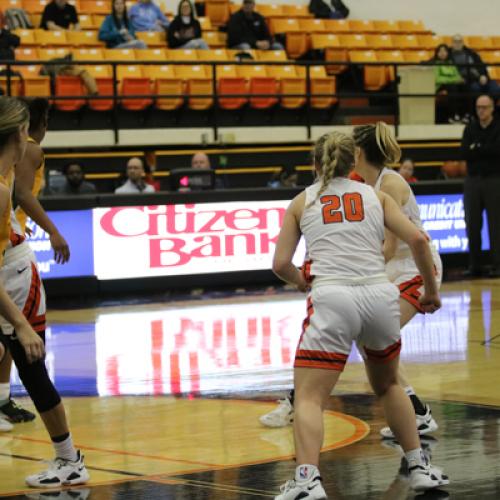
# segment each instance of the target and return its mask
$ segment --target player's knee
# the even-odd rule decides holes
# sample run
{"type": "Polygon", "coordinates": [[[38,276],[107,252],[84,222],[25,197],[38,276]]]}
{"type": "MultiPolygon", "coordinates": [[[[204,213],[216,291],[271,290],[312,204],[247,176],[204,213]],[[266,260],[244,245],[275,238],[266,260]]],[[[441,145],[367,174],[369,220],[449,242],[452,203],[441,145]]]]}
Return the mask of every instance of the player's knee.
{"type": "Polygon", "coordinates": [[[376,396],[380,398],[386,395],[391,388],[398,385],[396,374],[389,376],[379,380],[372,381],[372,387],[374,392],[376,396]]]}
{"type": "Polygon", "coordinates": [[[41,360],[31,364],[27,364],[22,366],[17,366],[20,378],[35,406],[39,413],[50,411],[60,403],[61,399],[49,376],[43,360],[41,360]]]}

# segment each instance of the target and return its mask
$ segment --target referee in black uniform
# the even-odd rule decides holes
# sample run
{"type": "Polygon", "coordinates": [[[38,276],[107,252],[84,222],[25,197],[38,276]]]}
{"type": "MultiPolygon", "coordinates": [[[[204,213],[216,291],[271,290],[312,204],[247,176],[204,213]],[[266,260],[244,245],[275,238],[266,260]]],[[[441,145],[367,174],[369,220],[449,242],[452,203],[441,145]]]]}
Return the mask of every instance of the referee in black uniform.
{"type": "Polygon", "coordinates": [[[500,120],[494,116],[495,108],[495,101],[489,95],[481,95],[476,101],[476,110],[477,118],[465,127],[462,140],[461,149],[463,159],[467,161],[467,174],[464,185],[464,199],[465,219],[469,244],[469,268],[465,275],[469,276],[478,276],[482,275],[481,262],[481,242],[482,214],[485,209],[488,219],[492,269],[489,274],[493,277],[500,277],[500,120]]]}

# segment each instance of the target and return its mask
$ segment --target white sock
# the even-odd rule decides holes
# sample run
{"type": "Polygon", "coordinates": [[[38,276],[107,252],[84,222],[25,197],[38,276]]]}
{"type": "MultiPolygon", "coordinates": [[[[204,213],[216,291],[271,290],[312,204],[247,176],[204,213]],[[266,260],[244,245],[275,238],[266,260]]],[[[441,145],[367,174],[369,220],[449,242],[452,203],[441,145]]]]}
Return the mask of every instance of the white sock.
{"type": "Polygon", "coordinates": [[[412,467],[419,466],[423,466],[427,465],[424,454],[423,453],[421,448],[417,448],[419,449],[416,449],[405,452],[405,457],[408,463],[408,468],[411,469],[412,467]]]}
{"type": "Polygon", "coordinates": [[[306,483],[310,481],[319,474],[319,470],[316,466],[309,464],[303,464],[296,467],[295,478],[296,482],[301,483],[306,483]]]}
{"type": "Polygon", "coordinates": [[[416,394],[412,386],[407,386],[403,388],[408,397],[413,396],[411,395],[416,395],[416,394]]]}
{"type": "Polygon", "coordinates": [[[10,382],[6,383],[0,383],[0,406],[2,406],[8,402],[10,397],[10,382]]]}
{"type": "Polygon", "coordinates": [[[75,461],[77,460],[78,456],[77,452],[73,444],[71,433],[64,441],[58,442],[52,442],[54,448],[56,457],[61,458],[66,460],[75,461]]]}

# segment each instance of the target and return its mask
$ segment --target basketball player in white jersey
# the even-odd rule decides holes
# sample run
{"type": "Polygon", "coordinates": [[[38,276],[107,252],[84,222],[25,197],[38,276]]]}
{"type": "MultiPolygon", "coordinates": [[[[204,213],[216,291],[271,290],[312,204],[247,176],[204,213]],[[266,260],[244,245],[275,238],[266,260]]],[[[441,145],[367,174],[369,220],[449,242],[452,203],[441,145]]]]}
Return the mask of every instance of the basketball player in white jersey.
{"type": "MultiPolygon", "coordinates": [[[[354,138],[357,148],[354,174],[360,174],[354,177],[361,181],[367,176],[366,181],[378,191],[384,192],[393,198],[403,211],[418,227],[422,228],[418,207],[414,196],[407,182],[398,174],[384,165],[399,161],[401,151],[389,127],[382,121],[375,125],[367,125],[359,126],[354,129],[354,138]]],[[[422,281],[408,246],[398,241],[394,236],[387,232],[384,250],[388,278],[400,288],[400,325],[402,329],[418,312],[425,312],[421,309],[418,299],[422,291],[422,281]]],[[[399,371],[399,380],[410,399],[414,408],[416,417],[416,425],[420,435],[424,435],[437,431],[438,425],[433,418],[429,406],[422,403],[409,383],[400,364],[399,371]]],[[[274,410],[260,417],[260,422],[269,427],[283,427],[293,422],[293,390],[289,396],[279,402],[279,406],[274,410]]],[[[431,246],[432,253],[437,272],[436,279],[440,285],[442,274],[442,265],[438,252],[431,246]]],[[[384,427],[380,434],[385,438],[394,438],[393,434],[389,427],[384,427]]],[[[307,272],[308,268],[307,260],[303,269],[307,272]]],[[[319,163],[320,158],[314,158],[315,163],[319,163]]]]}
{"type": "Polygon", "coordinates": [[[399,290],[387,279],[383,252],[384,226],[408,244],[424,282],[426,292],[420,299],[422,310],[432,313],[441,306],[428,239],[407,218],[392,199],[383,193],[376,194],[371,187],[346,178],[354,164],[354,142],[351,137],[334,131],[317,145],[317,156],[322,158],[321,164],[315,165],[319,180],[295,198],[287,210],[277,244],[272,268],[280,278],[305,292],[309,283],[292,262],[300,237],[304,236],[311,263],[311,290],[307,297],[308,313],[296,353],[294,367],[295,406],[294,429],[297,468],[294,479],[284,484],[275,500],[326,499],[318,467],[320,450],[323,442],[323,410],[348,358],[354,341],[363,357],[372,388],[382,403],[387,420],[403,450],[409,466],[410,486],[415,490],[427,490],[450,482],[439,469],[432,467],[423,456],[411,402],[396,379],[401,345],[399,319],[399,290]]]}

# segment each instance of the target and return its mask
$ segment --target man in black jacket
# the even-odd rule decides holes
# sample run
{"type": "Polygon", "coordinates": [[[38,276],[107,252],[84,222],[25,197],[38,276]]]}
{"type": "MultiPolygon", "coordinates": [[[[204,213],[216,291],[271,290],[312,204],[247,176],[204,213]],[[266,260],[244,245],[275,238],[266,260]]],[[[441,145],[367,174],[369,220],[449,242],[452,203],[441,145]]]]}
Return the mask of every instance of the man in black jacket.
{"type": "Polygon", "coordinates": [[[0,29],[0,60],[15,60],[15,56],[14,49],[20,45],[20,38],[6,29],[0,29]]]}
{"type": "Polygon", "coordinates": [[[484,93],[500,95],[500,88],[497,83],[489,78],[488,72],[486,66],[477,52],[466,46],[462,36],[457,34],[453,36],[452,41],[451,54],[453,62],[458,65],[458,69],[465,83],[471,91],[477,94],[484,93]],[[463,66],[464,64],[471,66],[463,66]]]}
{"type": "Polygon", "coordinates": [[[228,43],[229,48],[244,50],[254,49],[267,50],[284,50],[284,48],[280,43],[273,41],[263,16],[255,12],[255,0],[243,0],[243,6],[239,11],[232,15],[227,25],[228,43]]]}
{"type": "Polygon", "coordinates": [[[490,275],[494,277],[500,277],[500,121],[494,115],[495,108],[493,99],[487,95],[481,95],[476,102],[476,111],[478,119],[471,122],[464,130],[461,147],[463,159],[467,161],[467,176],[464,183],[464,199],[465,219],[469,244],[469,265],[468,276],[481,276],[481,244],[482,212],[486,209],[488,220],[492,269],[490,275]]]}

